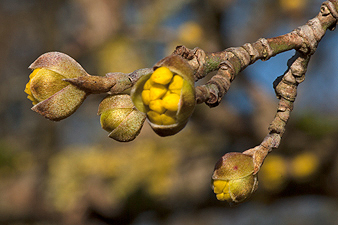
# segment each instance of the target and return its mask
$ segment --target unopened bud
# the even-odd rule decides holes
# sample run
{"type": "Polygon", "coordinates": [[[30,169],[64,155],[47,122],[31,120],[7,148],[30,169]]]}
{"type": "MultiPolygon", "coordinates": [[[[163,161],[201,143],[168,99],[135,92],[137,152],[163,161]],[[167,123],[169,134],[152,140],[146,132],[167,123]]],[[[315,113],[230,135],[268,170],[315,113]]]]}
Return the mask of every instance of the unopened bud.
{"type": "Polygon", "coordinates": [[[254,175],[254,165],[253,160],[251,156],[240,153],[227,153],[216,164],[212,178],[212,186],[213,190],[216,195],[217,199],[221,201],[227,201],[231,204],[241,202],[248,198],[257,188],[258,184],[257,175],[254,175]]]}
{"type": "Polygon", "coordinates": [[[106,97],[99,105],[98,115],[100,115],[100,120],[102,128],[109,132],[109,136],[115,140],[123,142],[126,142],[134,140],[140,132],[141,129],[145,120],[145,115],[136,109],[129,95],[123,94],[125,95],[115,95],[106,97]]]}

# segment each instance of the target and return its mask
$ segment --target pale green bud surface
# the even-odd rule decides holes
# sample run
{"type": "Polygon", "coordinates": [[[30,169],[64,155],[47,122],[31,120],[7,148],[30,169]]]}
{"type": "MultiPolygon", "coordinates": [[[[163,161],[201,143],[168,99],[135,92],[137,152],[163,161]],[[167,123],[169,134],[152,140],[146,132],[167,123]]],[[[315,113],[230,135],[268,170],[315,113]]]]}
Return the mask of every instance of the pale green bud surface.
{"type": "Polygon", "coordinates": [[[100,121],[102,128],[110,133],[109,136],[115,140],[122,142],[126,142],[134,140],[140,132],[141,129],[145,120],[145,115],[136,109],[129,95],[123,94],[125,95],[114,95],[106,97],[99,105],[98,115],[100,115],[100,121]]]}

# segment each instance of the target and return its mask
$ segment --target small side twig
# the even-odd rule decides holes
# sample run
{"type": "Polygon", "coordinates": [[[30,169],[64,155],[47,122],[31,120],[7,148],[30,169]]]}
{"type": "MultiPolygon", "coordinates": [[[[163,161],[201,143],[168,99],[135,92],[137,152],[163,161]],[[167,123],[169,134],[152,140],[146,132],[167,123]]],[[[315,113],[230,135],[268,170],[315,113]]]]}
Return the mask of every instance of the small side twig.
{"type": "Polygon", "coordinates": [[[290,114],[293,109],[293,104],[296,98],[297,92],[297,88],[300,83],[304,81],[307,68],[311,55],[300,53],[302,52],[297,51],[294,57],[289,60],[290,65],[291,64],[286,72],[282,77],[278,77],[275,81],[274,86],[277,96],[280,100],[278,105],[276,114],[268,129],[269,133],[268,134],[260,145],[248,150],[242,153],[252,156],[254,161],[255,166],[255,170],[254,174],[258,172],[264,160],[267,155],[272,149],[276,148],[280,145],[281,139],[285,131],[286,125],[290,117],[290,114]]]}
{"type": "Polygon", "coordinates": [[[277,78],[274,83],[274,86],[279,103],[277,108],[277,112],[269,127],[269,132],[268,134],[260,145],[243,152],[244,154],[251,155],[254,161],[255,170],[254,174],[258,172],[264,160],[269,152],[273,149],[278,147],[285,130],[286,125],[290,117],[290,114],[293,109],[293,104],[297,95],[297,88],[300,83],[304,81],[307,68],[311,55],[315,52],[319,42],[324,35],[327,29],[334,29],[337,22],[337,15],[338,1],[334,0],[335,1],[327,1],[322,4],[321,11],[318,16],[308,22],[307,24],[296,29],[293,33],[298,35],[302,40],[304,44],[289,61],[288,69],[283,76],[277,78]],[[333,23],[328,23],[329,20],[333,23]]]}

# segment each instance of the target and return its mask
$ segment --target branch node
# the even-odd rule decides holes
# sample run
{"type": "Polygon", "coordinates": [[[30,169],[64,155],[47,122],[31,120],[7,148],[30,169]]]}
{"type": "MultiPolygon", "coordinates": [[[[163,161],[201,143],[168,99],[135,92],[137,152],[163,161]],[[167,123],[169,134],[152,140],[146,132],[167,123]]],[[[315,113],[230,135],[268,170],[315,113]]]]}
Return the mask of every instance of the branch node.
{"type": "Polygon", "coordinates": [[[280,99],[277,110],[279,112],[291,111],[290,112],[293,110],[293,102],[288,101],[284,99],[280,99]]]}
{"type": "Polygon", "coordinates": [[[261,38],[257,41],[263,46],[263,52],[262,54],[264,58],[263,57],[262,61],[266,61],[270,59],[273,55],[273,50],[269,44],[267,39],[263,38],[261,38]]]}
{"type": "MultiPolygon", "coordinates": [[[[277,78],[274,82],[274,87],[276,94],[277,98],[281,99],[282,98],[283,98],[289,101],[294,102],[297,94],[297,85],[294,83],[289,82],[285,79],[285,75],[277,78]]],[[[286,74],[289,73],[288,71],[286,74]]]]}
{"type": "Polygon", "coordinates": [[[209,93],[208,97],[206,101],[206,103],[210,108],[218,106],[220,102],[220,93],[219,88],[220,88],[218,83],[216,82],[209,82],[211,83],[207,83],[206,88],[207,88],[209,93]]]}
{"type": "Polygon", "coordinates": [[[192,62],[188,63],[194,68],[198,68],[195,71],[194,77],[195,81],[196,81],[203,78],[205,76],[205,72],[206,68],[204,66],[206,63],[206,53],[201,49],[196,47],[196,48],[193,49],[194,56],[193,59],[189,60],[192,62]]]}
{"type": "Polygon", "coordinates": [[[271,123],[268,129],[270,134],[275,133],[281,135],[283,135],[285,131],[286,122],[284,121],[285,119],[284,117],[283,119],[279,117],[279,113],[277,113],[274,119],[271,123]]]}
{"type": "Polygon", "coordinates": [[[245,49],[250,56],[250,62],[251,60],[250,65],[253,61],[254,62],[258,59],[259,55],[259,53],[256,48],[255,49],[251,43],[245,43],[242,47],[245,49]]]}
{"type": "Polygon", "coordinates": [[[326,31],[322,28],[320,20],[316,17],[307,22],[307,24],[299,27],[292,32],[294,32],[300,36],[303,40],[303,46],[299,49],[303,54],[307,54],[311,55],[315,52],[319,42],[324,35],[326,31]]]}
{"type": "Polygon", "coordinates": [[[224,71],[228,71],[230,75],[230,81],[231,83],[234,79],[236,74],[236,71],[233,65],[228,61],[224,61],[220,63],[219,68],[219,69],[224,71]]]}
{"type": "Polygon", "coordinates": [[[331,0],[329,1],[325,1],[322,5],[320,11],[321,9],[321,14],[324,16],[332,15],[332,17],[336,20],[336,24],[334,24],[328,28],[332,31],[334,30],[338,21],[338,1],[336,0],[331,0]]]}
{"type": "Polygon", "coordinates": [[[207,83],[207,86],[210,92],[210,94],[207,99],[206,104],[210,107],[214,107],[218,105],[222,99],[222,97],[226,94],[230,87],[231,83],[235,76],[235,69],[232,64],[228,61],[225,61],[220,64],[220,67],[216,75],[211,78],[207,83]]]}
{"type": "Polygon", "coordinates": [[[173,53],[173,54],[180,55],[184,58],[189,60],[193,59],[194,55],[192,51],[184,46],[182,45],[178,46],[177,46],[173,53]]]}
{"type": "Polygon", "coordinates": [[[230,48],[226,49],[226,51],[230,52],[238,59],[240,63],[240,66],[237,71],[236,69],[235,72],[236,74],[244,69],[250,64],[251,60],[251,56],[247,50],[245,48],[241,47],[238,47],[234,48],[230,48]]]}
{"type": "Polygon", "coordinates": [[[330,1],[326,1],[321,5],[325,5],[329,10],[332,16],[337,20],[338,20],[338,1],[336,0],[328,0],[330,1]]]}
{"type": "Polygon", "coordinates": [[[201,85],[203,86],[198,86],[195,88],[196,94],[196,103],[199,104],[206,102],[210,95],[208,90],[206,86],[207,85],[201,85]]]}

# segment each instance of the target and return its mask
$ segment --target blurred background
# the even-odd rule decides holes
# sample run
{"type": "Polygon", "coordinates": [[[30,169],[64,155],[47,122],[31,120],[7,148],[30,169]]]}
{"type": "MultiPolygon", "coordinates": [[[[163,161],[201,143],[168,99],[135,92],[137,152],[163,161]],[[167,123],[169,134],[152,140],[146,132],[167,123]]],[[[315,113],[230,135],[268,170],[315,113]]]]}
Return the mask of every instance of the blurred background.
{"type": "MultiPolygon", "coordinates": [[[[150,67],[175,49],[175,45],[185,45],[189,48],[199,47],[209,52],[242,45],[248,42],[254,42],[261,37],[269,38],[287,33],[302,25],[318,14],[322,1],[314,0],[136,0],[0,0],[0,224],[118,224],[149,225],[164,224],[168,225],[269,224],[337,224],[338,214],[338,75],[338,33],[328,31],[310,62],[305,82],[300,85],[297,100],[280,147],[269,154],[259,174],[259,189],[247,202],[235,207],[229,207],[227,203],[217,201],[210,187],[210,180],[216,161],[225,153],[231,151],[242,152],[259,144],[267,133],[267,129],[274,116],[277,104],[272,85],[275,78],[283,74],[287,67],[286,62],[295,52],[283,53],[265,62],[260,61],[250,66],[237,77],[220,106],[211,109],[204,105],[198,105],[187,127],[175,136],[164,138],[158,137],[146,123],[139,137],[131,143],[119,143],[107,137],[108,133],[101,129],[97,108],[104,95],[89,96],[75,114],[60,122],[51,122],[30,110],[31,104],[24,91],[30,72],[27,68],[40,55],[49,51],[61,51],[75,58],[89,74],[104,75],[109,72],[131,72],[136,69],[150,67]]],[[[206,83],[207,78],[198,83],[206,83]]]]}

